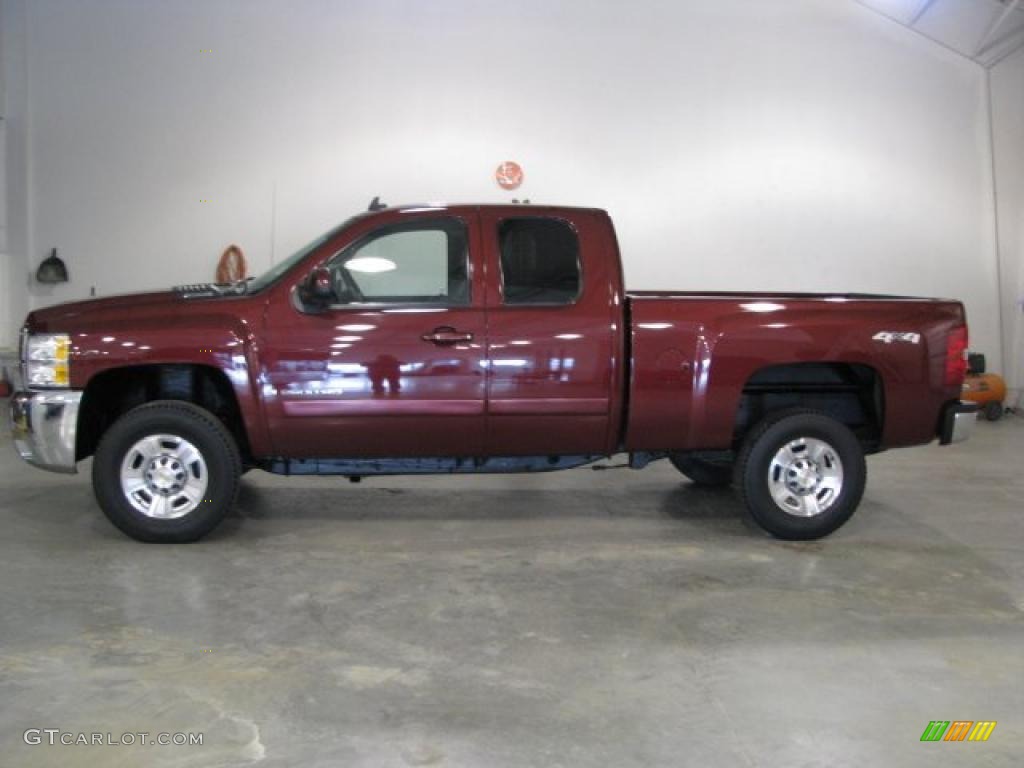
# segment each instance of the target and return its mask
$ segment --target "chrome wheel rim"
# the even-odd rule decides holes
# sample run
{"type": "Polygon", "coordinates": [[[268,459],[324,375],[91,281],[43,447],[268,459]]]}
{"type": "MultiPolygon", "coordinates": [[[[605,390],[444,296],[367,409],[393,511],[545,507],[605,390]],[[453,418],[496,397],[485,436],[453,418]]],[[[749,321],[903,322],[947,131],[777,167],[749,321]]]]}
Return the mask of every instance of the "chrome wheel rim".
{"type": "Polygon", "coordinates": [[[829,443],[817,438],[800,437],[788,442],[777,451],[770,463],[768,473],[769,489],[776,504],[786,513],[799,517],[813,517],[828,511],[840,496],[843,486],[843,465],[838,453],[829,443]]]}
{"type": "Polygon", "coordinates": [[[208,486],[208,472],[202,454],[192,443],[179,436],[167,434],[157,434],[142,438],[128,450],[122,463],[120,477],[122,491],[135,510],[148,517],[156,519],[176,519],[188,514],[202,503],[208,486]]]}

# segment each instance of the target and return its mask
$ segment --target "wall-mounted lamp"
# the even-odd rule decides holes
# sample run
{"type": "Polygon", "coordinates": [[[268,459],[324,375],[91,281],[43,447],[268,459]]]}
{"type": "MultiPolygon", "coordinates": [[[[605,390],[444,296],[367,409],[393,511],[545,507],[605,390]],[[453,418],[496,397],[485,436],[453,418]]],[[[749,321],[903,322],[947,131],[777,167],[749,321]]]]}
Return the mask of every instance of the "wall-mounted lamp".
{"type": "Polygon", "coordinates": [[[49,284],[67,282],[69,278],[68,270],[64,262],[57,255],[57,249],[53,248],[50,256],[45,259],[39,266],[36,273],[36,278],[39,283],[49,284]]]}

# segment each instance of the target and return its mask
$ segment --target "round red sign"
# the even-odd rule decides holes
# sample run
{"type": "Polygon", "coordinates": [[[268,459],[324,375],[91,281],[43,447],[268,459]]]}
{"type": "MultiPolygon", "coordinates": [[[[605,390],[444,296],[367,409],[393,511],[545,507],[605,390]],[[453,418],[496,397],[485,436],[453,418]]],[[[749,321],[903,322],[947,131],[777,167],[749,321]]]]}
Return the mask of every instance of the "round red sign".
{"type": "Polygon", "coordinates": [[[509,190],[517,189],[521,184],[524,176],[523,171],[520,165],[513,161],[505,161],[499,165],[495,173],[496,182],[504,189],[509,190]]]}

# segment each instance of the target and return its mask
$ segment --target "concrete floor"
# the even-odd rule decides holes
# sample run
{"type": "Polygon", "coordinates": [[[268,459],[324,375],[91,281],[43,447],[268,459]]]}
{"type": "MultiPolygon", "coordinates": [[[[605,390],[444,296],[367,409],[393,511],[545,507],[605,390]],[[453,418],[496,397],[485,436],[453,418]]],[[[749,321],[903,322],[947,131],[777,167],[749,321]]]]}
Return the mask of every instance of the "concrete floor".
{"type": "Polygon", "coordinates": [[[743,523],[731,493],[696,490],[662,462],[642,472],[583,470],[532,477],[384,479],[353,486],[342,480],[246,476],[237,515],[199,545],[157,546],[134,543],[105,522],[92,497],[87,472],[69,478],[31,470],[17,460],[6,436],[0,441],[0,757],[2,766],[325,766],[609,767],[686,766],[1018,766],[1024,751],[1024,419],[981,424],[971,444],[900,451],[872,458],[866,499],[850,524],[826,541],[798,544],[771,541],[743,523]],[[27,728],[58,728],[64,733],[203,732],[204,746],[27,746],[22,739],[27,728]],[[997,720],[988,743],[920,743],[926,724],[933,720],[997,720]]]}

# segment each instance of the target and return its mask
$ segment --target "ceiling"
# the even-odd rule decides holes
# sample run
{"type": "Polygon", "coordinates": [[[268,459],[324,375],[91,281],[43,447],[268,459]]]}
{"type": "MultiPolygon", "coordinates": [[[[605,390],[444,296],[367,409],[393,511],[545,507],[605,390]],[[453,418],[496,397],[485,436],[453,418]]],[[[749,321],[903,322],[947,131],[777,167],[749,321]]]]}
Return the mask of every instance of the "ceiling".
{"type": "Polygon", "coordinates": [[[1024,2],[1020,0],[856,0],[861,4],[890,18],[948,48],[987,67],[991,67],[1024,46],[1024,2]]]}

